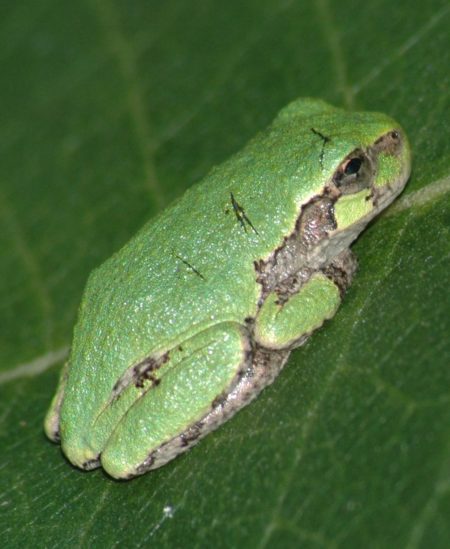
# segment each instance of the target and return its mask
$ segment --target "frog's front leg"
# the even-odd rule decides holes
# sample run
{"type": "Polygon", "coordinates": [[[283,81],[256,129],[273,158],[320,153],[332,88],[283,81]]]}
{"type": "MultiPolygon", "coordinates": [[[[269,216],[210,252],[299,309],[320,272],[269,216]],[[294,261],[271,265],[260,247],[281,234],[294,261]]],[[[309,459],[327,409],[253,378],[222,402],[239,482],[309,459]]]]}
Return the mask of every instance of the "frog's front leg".
{"type": "Polygon", "coordinates": [[[200,332],[167,352],[167,358],[159,368],[150,372],[140,371],[141,379],[132,381],[99,417],[96,426],[101,431],[100,424],[109,425],[108,416],[114,416],[114,408],[121,405],[122,398],[126,401],[132,396],[128,393],[138,390],[143,393],[126,412],[107,440],[100,457],[103,468],[111,475],[117,478],[128,478],[160,466],[190,447],[196,438],[201,438],[208,430],[199,436],[198,424],[239,381],[252,362],[252,352],[247,329],[236,322],[223,322],[200,332]]]}
{"type": "Polygon", "coordinates": [[[280,295],[280,292],[273,291],[268,294],[256,318],[254,335],[256,343],[268,349],[290,349],[303,343],[311,333],[322,325],[324,321],[332,317],[335,313],[341,301],[341,296],[350,284],[354,272],[356,268],[356,261],[350,250],[345,250],[329,265],[321,271],[312,274],[296,293],[286,296],[280,295]]]}
{"type": "Polygon", "coordinates": [[[255,339],[258,344],[269,349],[282,349],[291,348],[299,344],[325,321],[334,315],[340,303],[340,291],[336,284],[320,271],[312,275],[310,279],[302,286],[298,292],[292,295],[284,302],[280,301],[280,296],[274,291],[267,296],[256,318],[255,331],[255,339]]]}

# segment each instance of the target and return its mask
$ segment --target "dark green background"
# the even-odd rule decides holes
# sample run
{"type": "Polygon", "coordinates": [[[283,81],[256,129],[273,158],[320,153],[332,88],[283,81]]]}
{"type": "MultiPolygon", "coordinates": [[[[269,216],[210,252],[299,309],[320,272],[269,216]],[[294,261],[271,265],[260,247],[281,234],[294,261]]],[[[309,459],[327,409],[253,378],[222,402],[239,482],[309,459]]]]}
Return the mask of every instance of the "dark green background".
{"type": "Polygon", "coordinates": [[[0,538],[5,546],[62,547],[241,547],[274,548],[447,547],[450,536],[450,296],[449,69],[449,9],[447,0],[374,0],[366,3],[347,0],[221,2],[217,1],[28,0],[0,5],[0,538]],[[414,174],[401,200],[366,231],[354,247],[361,263],[357,277],[336,317],[303,348],[296,351],[278,380],[255,402],[192,451],[163,468],[130,482],[114,482],[100,471],[85,473],[73,469],[44,437],[41,425],[62,360],[52,360],[52,354],[70,345],[71,334],[83,286],[90,270],[122,245],[148,219],[263,127],[286,102],[309,94],[349,108],[385,111],[400,121],[410,137],[414,154],[414,174]]]}

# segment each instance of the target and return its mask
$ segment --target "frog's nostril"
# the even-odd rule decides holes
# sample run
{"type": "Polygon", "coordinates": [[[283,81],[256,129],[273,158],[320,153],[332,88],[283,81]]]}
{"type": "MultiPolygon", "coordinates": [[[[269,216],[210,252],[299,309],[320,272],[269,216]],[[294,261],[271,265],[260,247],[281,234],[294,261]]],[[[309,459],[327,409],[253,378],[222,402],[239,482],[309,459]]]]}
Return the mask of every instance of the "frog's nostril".
{"type": "Polygon", "coordinates": [[[394,129],[383,135],[376,141],[373,147],[374,154],[384,153],[385,154],[397,156],[400,154],[403,148],[403,139],[400,130],[394,129]]]}

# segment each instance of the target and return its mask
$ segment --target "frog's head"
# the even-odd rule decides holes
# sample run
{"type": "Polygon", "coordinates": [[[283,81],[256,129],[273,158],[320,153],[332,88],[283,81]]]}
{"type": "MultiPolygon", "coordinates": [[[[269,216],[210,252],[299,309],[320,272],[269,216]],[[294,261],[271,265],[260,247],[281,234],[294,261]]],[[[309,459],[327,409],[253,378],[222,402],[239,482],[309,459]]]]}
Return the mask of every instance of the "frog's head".
{"type": "MultiPolygon", "coordinates": [[[[306,197],[304,189],[313,200],[319,195],[328,197],[333,200],[335,221],[338,231],[345,231],[355,224],[366,224],[397,197],[407,182],[410,172],[410,148],[405,134],[397,122],[385,114],[373,112],[350,112],[330,105],[321,100],[310,98],[300,98],[287,105],[278,115],[273,125],[281,130],[278,135],[285,135],[290,147],[292,142],[298,143],[297,157],[304,159],[299,167],[298,179],[302,181],[302,193],[298,202],[304,206],[306,197]]],[[[288,158],[293,156],[289,147],[285,146],[288,158]]]]}
{"type": "Polygon", "coordinates": [[[335,170],[326,191],[335,197],[334,214],[338,231],[347,231],[354,225],[355,236],[374,217],[394,200],[403,189],[410,175],[410,150],[406,135],[395,122],[391,127],[384,127],[380,133],[375,133],[370,142],[358,147],[348,154],[335,170]]]}
{"type": "MultiPolygon", "coordinates": [[[[349,113],[337,108],[324,114],[319,113],[310,118],[311,124],[311,131],[315,133],[318,141],[317,146],[321,150],[324,184],[318,201],[312,206],[317,209],[318,205],[327,206],[329,224],[324,238],[319,236],[319,242],[312,252],[315,258],[311,260],[316,267],[327,262],[349,246],[370,221],[393,201],[403,189],[410,175],[410,147],[405,133],[396,122],[384,114],[363,112],[357,113],[349,113]]],[[[312,223],[316,222],[316,215],[304,215],[309,206],[303,209],[303,216],[312,223]]]]}

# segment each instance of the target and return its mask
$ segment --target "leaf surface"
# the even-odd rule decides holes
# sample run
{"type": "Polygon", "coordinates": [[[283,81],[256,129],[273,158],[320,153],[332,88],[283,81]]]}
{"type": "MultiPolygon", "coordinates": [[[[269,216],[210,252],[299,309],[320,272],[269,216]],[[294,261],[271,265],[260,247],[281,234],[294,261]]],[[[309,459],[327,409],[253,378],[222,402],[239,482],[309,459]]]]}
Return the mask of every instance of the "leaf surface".
{"type": "Polygon", "coordinates": [[[449,4],[443,0],[354,3],[349,0],[227,2],[90,0],[25,2],[4,4],[0,9],[1,106],[0,161],[0,537],[7,547],[143,547],[347,547],[446,547],[450,538],[450,368],[450,237],[449,70],[449,4]],[[293,353],[281,376],[250,406],[192,450],[166,466],[130,482],[115,482],[100,471],[84,473],[72,468],[42,433],[42,421],[70,342],[81,293],[89,272],[125,243],[141,225],[265,126],[282,106],[298,96],[315,96],[346,108],[384,111],[400,121],[410,138],[414,156],[413,175],[401,199],[363,234],[354,247],[361,267],[337,315],[302,348],[293,353]]]}

